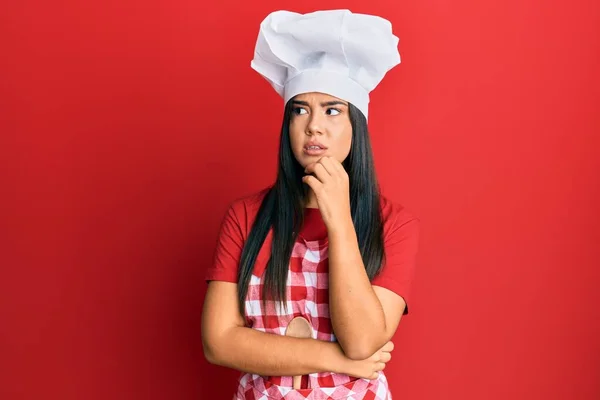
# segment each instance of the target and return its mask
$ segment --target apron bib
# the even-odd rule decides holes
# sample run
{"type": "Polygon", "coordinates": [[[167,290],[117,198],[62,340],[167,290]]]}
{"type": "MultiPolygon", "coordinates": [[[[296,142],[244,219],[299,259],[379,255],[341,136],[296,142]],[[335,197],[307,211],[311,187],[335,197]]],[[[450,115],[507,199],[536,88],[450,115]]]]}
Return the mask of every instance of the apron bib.
{"type": "MultiPolygon", "coordinates": [[[[273,334],[284,335],[289,322],[294,318],[299,316],[304,318],[310,323],[312,330],[312,338],[325,341],[336,341],[329,318],[328,295],[328,240],[306,241],[300,236],[292,251],[286,286],[287,300],[284,305],[270,301],[263,307],[262,294],[262,276],[269,257],[270,237],[265,243],[258,255],[254,273],[251,278],[245,303],[245,314],[247,326],[260,331],[273,334]]],[[[292,388],[292,377],[268,377],[245,373],[241,375],[238,381],[238,390],[233,400],[277,400],[281,399],[290,400],[302,399],[319,400],[358,399],[371,400],[391,400],[387,380],[382,370],[376,380],[359,379],[342,374],[328,373],[315,373],[304,376],[302,389],[296,390],[292,388]]]]}

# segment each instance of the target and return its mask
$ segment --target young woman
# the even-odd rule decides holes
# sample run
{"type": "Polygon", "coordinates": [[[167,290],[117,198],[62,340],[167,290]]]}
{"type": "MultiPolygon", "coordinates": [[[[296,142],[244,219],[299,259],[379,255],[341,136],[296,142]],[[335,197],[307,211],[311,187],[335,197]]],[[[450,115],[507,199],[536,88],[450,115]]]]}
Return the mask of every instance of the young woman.
{"type": "Polygon", "coordinates": [[[393,349],[391,340],[403,315],[408,312],[407,304],[417,251],[418,220],[403,208],[379,194],[367,126],[368,94],[381,80],[387,71],[400,62],[397,50],[398,39],[392,34],[389,22],[377,17],[335,10],[302,15],[283,11],[273,13],[262,23],[252,66],[267,79],[284,99],[285,107],[280,140],[278,176],[274,185],[232,203],[223,221],[214,260],[207,273],[208,288],[204,305],[202,331],[205,356],[212,363],[242,371],[234,399],[392,399],[384,371],[393,349]],[[307,329],[292,332],[298,323],[307,329]]]}

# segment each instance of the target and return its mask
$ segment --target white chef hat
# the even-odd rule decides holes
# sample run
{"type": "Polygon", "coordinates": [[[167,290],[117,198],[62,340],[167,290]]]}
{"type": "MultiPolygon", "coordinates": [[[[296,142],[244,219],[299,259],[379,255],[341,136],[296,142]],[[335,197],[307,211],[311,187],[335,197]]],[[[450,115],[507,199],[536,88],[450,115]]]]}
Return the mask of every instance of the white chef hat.
{"type": "Polygon", "coordinates": [[[399,39],[392,32],[392,27],[390,22],[380,17],[353,13],[348,10],[328,10],[304,14],[286,11],[276,11],[267,16],[261,24],[251,67],[268,80],[279,95],[283,97],[285,103],[298,94],[310,92],[319,92],[340,98],[353,104],[368,118],[369,94],[379,83],[390,69],[400,63],[400,56],[397,48],[399,39]]]}

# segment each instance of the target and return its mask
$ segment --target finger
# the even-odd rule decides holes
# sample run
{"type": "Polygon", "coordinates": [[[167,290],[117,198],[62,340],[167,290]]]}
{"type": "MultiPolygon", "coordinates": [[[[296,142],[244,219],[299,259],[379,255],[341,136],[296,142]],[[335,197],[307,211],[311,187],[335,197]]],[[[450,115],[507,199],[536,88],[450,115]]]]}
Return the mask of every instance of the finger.
{"type": "Polygon", "coordinates": [[[376,371],[380,372],[384,370],[386,366],[386,363],[377,363],[375,368],[376,370],[376,371]]]}
{"type": "Polygon", "coordinates": [[[305,172],[309,173],[313,173],[315,172],[317,168],[323,168],[328,174],[329,172],[323,163],[320,162],[320,159],[318,162],[314,162],[309,164],[305,167],[305,172]]]}
{"type": "Polygon", "coordinates": [[[343,167],[335,158],[331,157],[323,157],[320,162],[327,170],[331,176],[332,181],[334,181],[338,184],[340,184],[344,186],[348,185],[349,177],[347,173],[343,167]]]}
{"type": "Polygon", "coordinates": [[[390,352],[381,352],[380,359],[380,361],[386,363],[390,361],[392,356],[390,352]]]}
{"type": "Polygon", "coordinates": [[[390,352],[394,350],[394,346],[393,342],[389,341],[380,349],[383,351],[390,352]]]}
{"type": "Polygon", "coordinates": [[[343,175],[347,175],[347,172],[344,167],[342,163],[341,163],[336,159],[332,157],[330,157],[332,161],[332,163],[335,167],[338,172],[339,173],[343,175]]]}
{"type": "Polygon", "coordinates": [[[347,172],[343,166],[338,160],[333,157],[327,157],[323,164],[324,164],[332,176],[334,176],[341,180],[346,182],[349,180],[349,176],[347,172]]]}
{"type": "Polygon", "coordinates": [[[327,171],[331,176],[336,175],[340,173],[339,169],[336,166],[337,160],[331,157],[325,156],[320,159],[318,163],[322,165],[327,171]]]}
{"type": "Polygon", "coordinates": [[[322,164],[318,163],[316,163],[306,167],[305,172],[305,173],[309,174],[311,173],[315,175],[317,179],[324,183],[329,181],[331,179],[331,175],[322,164]]]}
{"type": "Polygon", "coordinates": [[[379,374],[378,372],[374,372],[369,379],[374,380],[378,379],[379,378],[379,374]]]}
{"type": "Polygon", "coordinates": [[[322,189],[323,185],[324,184],[315,177],[310,175],[305,175],[302,179],[303,182],[309,185],[314,192],[317,193],[322,189]]]}

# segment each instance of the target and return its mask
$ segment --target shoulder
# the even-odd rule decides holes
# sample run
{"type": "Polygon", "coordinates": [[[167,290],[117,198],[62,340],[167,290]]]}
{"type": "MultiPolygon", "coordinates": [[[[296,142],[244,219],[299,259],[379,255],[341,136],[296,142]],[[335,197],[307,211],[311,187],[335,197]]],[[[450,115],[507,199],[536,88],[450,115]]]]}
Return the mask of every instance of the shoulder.
{"type": "Polygon", "coordinates": [[[380,194],[381,211],[382,213],[382,219],[384,226],[384,237],[387,238],[391,234],[399,229],[404,227],[409,229],[411,231],[417,232],[420,224],[420,219],[403,205],[400,203],[380,194]]]}
{"type": "Polygon", "coordinates": [[[234,200],[230,202],[227,213],[227,217],[232,219],[239,225],[242,232],[246,235],[253,223],[257,215],[261,205],[265,197],[272,187],[270,186],[258,191],[235,198],[234,200]]]}
{"type": "Polygon", "coordinates": [[[258,191],[235,198],[232,202],[230,202],[229,208],[237,213],[242,212],[252,214],[256,214],[261,206],[262,202],[269,191],[273,187],[269,186],[258,191]]]}

